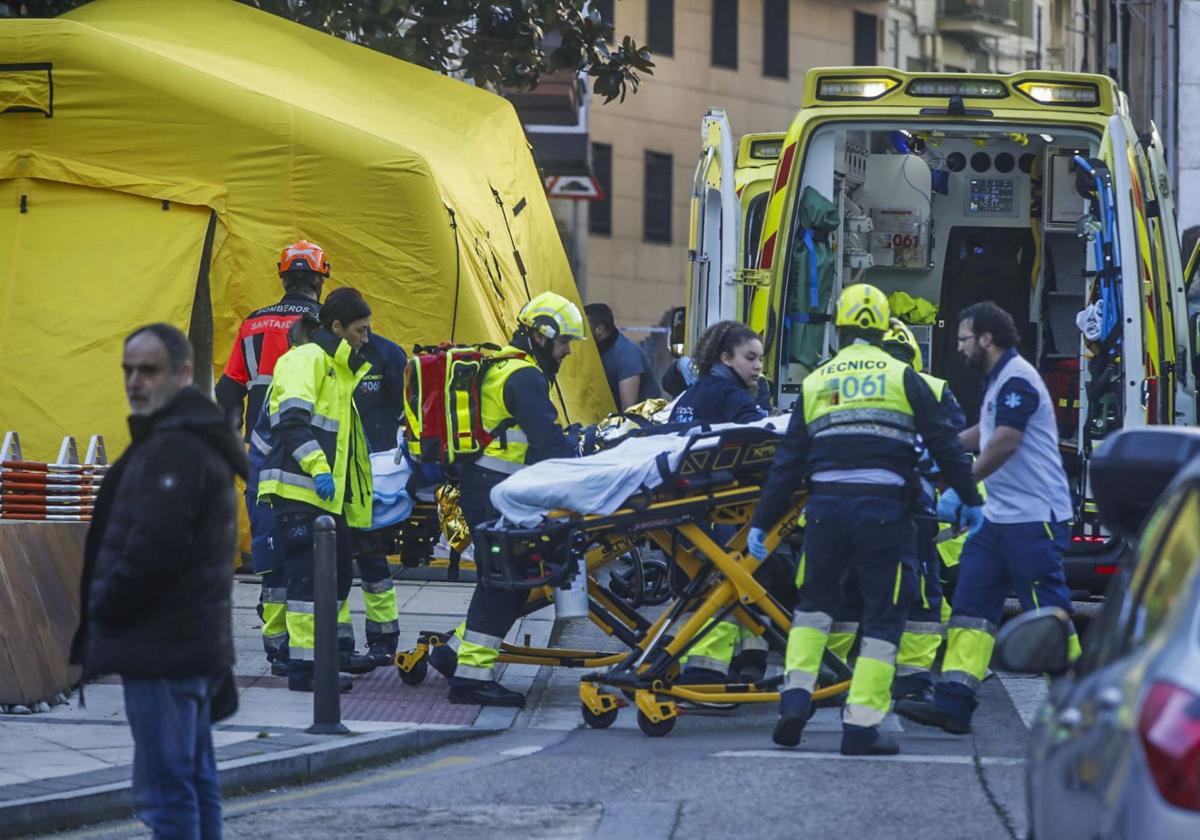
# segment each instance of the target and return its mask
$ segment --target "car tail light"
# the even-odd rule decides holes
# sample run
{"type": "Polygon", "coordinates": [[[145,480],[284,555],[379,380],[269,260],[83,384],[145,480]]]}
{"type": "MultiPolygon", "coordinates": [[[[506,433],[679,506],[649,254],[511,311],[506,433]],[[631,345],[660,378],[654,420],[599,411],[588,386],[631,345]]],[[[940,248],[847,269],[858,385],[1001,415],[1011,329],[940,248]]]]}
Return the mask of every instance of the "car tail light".
{"type": "Polygon", "coordinates": [[[1116,565],[1096,565],[1094,568],[1095,574],[1108,576],[1116,574],[1119,567],[1116,565]]]}
{"type": "Polygon", "coordinates": [[[1151,687],[1142,706],[1138,729],[1152,776],[1160,793],[1170,803],[1181,808],[1200,811],[1200,697],[1174,684],[1156,681],[1151,687]]]}

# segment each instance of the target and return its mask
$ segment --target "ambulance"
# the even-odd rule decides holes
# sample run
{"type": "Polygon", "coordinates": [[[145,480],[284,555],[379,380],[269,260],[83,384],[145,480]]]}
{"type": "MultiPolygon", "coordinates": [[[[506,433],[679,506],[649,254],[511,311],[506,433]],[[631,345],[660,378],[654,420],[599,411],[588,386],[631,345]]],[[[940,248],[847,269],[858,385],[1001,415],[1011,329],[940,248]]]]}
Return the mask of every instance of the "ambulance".
{"type": "MultiPolygon", "coordinates": [[[[1185,273],[1162,142],[1155,128],[1139,137],[1131,122],[1127,99],[1110,78],[1098,75],[1028,71],[1009,75],[908,73],[885,67],[815,68],[806,75],[802,107],[785,135],[769,189],[754,257],[727,271],[730,255],[699,236],[689,262],[687,333],[698,333],[714,314],[742,319],[765,337],[767,376],[783,409],[795,401],[805,375],[838,347],[832,307],[844,286],[867,281],[887,293],[894,312],[916,332],[927,371],[947,379],[973,424],[979,416],[981,383],[956,351],[957,314],[974,302],[993,300],[1013,315],[1023,339],[1018,350],[1040,370],[1055,401],[1062,453],[1076,502],[1069,574],[1074,588],[1097,593],[1118,567],[1123,549],[1101,529],[1088,478],[1091,453],[1107,436],[1124,427],[1196,423],[1196,321],[1187,312],[1185,273]],[[722,271],[701,271],[718,259],[722,271]]],[[[729,246],[750,225],[740,205],[729,201],[728,212],[715,227],[729,246]]]]}

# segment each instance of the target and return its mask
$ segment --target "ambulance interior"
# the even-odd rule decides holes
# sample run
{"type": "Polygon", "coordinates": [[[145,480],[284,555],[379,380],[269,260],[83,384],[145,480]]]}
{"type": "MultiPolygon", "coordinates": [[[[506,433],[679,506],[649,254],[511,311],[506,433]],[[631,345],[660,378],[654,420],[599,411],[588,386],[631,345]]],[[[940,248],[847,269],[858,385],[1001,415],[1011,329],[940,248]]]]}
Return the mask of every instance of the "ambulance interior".
{"type": "MultiPolygon", "coordinates": [[[[833,292],[855,282],[871,282],[890,296],[901,291],[920,301],[914,311],[896,313],[911,325],[921,347],[925,370],[948,380],[972,424],[979,418],[982,378],[969,370],[956,348],[957,313],[972,303],[991,299],[1012,314],[1023,339],[1019,350],[1042,371],[1055,401],[1063,444],[1083,443],[1079,409],[1082,339],[1075,317],[1087,304],[1091,249],[1076,229],[1089,208],[1074,187],[1073,155],[1096,156],[1098,137],[1083,132],[1020,126],[927,125],[917,129],[888,124],[840,124],[819,129],[810,143],[803,164],[801,198],[809,185],[837,208],[837,229],[828,234],[834,274],[833,292]]],[[[803,260],[792,257],[784,290],[785,329],[823,330],[822,347],[831,352],[837,345],[832,321],[793,313],[809,294],[795,294],[812,282],[803,260]]],[[[780,404],[792,402],[813,359],[800,358],[785,337],[780,360],[780,404]]],[[[1119,424],[1118,401],[1104,423],[1119,424]]]]}

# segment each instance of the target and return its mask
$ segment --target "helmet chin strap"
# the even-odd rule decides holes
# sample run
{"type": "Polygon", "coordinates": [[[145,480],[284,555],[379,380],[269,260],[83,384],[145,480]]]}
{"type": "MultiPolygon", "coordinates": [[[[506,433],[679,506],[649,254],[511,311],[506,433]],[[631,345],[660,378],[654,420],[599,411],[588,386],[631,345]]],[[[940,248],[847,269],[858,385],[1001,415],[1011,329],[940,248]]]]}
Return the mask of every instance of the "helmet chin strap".
{"type": "Polygon", "coordinates": [[[560,363],[554,359],[552,351],[553,343],[552,339],[546,339],[546,344],[542,345],[536,340],[533,328],[521,325],[514,335],[513,344],[521,349],[527,350],[533,355],[538,366],[551,382],[555,379],[560,367],[560,363]]]}

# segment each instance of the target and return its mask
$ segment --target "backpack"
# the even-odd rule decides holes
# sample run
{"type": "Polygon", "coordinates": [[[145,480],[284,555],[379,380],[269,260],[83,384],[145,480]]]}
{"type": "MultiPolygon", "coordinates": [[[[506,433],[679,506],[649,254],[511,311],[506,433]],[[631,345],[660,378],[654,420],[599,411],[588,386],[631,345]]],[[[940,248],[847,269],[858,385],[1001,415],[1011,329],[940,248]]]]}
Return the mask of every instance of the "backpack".
{"type": "Polygon", "coordinates": [[[408,428],[406,446],[414,462],[449,464],[468,463],[479,457],[490,443],[503,432],[504,428],[488,429],[483,426],[481,388],[485,372],[493,363],[514,359],[530,359],[524,352],[499,352],[500,348],[491,344],[462,345],[445,342],[435,346],[416,346],[406,366],[404,378],[405,412],[408,428]]]}

